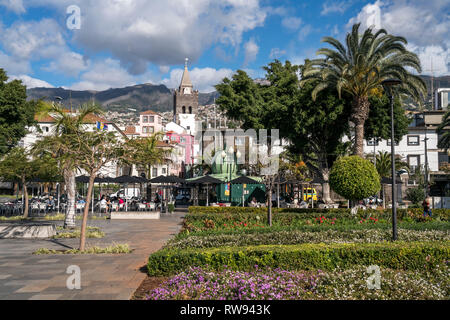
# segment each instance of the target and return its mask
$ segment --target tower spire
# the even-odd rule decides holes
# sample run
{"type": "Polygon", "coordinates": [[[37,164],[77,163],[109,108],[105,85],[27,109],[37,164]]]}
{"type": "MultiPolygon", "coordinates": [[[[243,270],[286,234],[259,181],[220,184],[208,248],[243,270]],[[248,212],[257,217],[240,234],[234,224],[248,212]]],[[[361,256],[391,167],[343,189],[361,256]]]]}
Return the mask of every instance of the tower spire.
{"type": "Polygon", "coordinates": [[[180,86],[180,90],[182,90],[182,88],[184,88],[188,87],[193,88],[192,82],[191,82],[188,69],[188,63],[189,59],[187,57],[185,60],[185,66],[181,82],[180,86]]]}

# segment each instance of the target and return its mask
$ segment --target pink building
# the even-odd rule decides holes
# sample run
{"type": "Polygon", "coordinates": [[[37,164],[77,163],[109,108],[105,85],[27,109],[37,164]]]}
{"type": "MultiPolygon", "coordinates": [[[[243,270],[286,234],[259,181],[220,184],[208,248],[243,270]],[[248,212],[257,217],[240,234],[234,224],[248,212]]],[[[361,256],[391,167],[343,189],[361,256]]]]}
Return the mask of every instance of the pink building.
{"type": "Polygon", "coordinates": [[[163,131],[162,120],[162,116],[157,113],[151,110],[150,110],[140,113],[140,119],[139,126],[141,130],[140,135],[144,137],[148,137],[157,132],[163,131]]]}
{"type": "Polygon", "coordinates": [[[174,131],[167,131],[165,134],[166,139],[173,143],[179,144],[185,148],[185,161],[184,161],[186,165],[192,165],[194,162],[194,136],[193,136],[188,133],[178,133],[174,131]]]}

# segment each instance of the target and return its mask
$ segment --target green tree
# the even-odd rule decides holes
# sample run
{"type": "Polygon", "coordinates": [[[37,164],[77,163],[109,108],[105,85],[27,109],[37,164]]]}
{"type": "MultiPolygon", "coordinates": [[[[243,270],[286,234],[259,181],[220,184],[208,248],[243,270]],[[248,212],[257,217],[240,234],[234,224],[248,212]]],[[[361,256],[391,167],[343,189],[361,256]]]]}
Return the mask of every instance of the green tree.
{"type": "Polygon", "coordinates": [[[67,207],[65,215],[64,228],[75,228],[75,207],[76,185],[75,179],[76,175],[76,171],[78,166],[77,159],[73,157],[71,153],[66,152],[66,148],[72,137],[79,133],[84,131],[86,122],[95,115],[101,115],[104,111],[96,104],[82,105],[75,113],[71,113],[64,109],[61,105],[51,104],[44,104],[38,113],[38,117],[50,116],[55,120],[52,135],[44,137],[43,139],[37,141],[33,147],[33,153],[38,154],[45,152],[50,154],[58,160],[59,167],[63,175],[67,194],[67,207]]]}
{"type": "Polygon", "coordinates": [[[426,199],[425,198],[424,188],[420,186],[417,187],[409,188],[406,192],[406,196],[408,200],[412,202],[413,204],[417,206],[426,199]]]}
{"type": "Polygon", "coordinates": [[[81,229],[80,242],[80,252],[85,250],[85,239],[89,206],[91,202],[95,178],[100,170],[109,163],[117,162],[123,157],[124,151],[122,142],[118,139],[114,133],[102,131],[80,131],[64,136],[66,144],[61,149],[66,153],[68,157],[72,158],[77,167],[87,172],[89,178],[89,182],[86,200],[86,205],[84,209],[81,229]]]}
{"type": "MultiPolygon", "coordinates": [[[[385,95],[380,96],[382,97],[374,96],[369,97],[369,102],[371,106],[369,113],[369,116],[365,123],[365,139],[368,140],[372,139],[385,140],[390,140],[391,136],[391,108],[389,98],[385,95]]],[[[411,118],[406,115],[406,111],[402,106],[400,99],[396,98],[394,102],[394,140],[398,143],[402,138],[402,137],[408,133],[408,127],[412,120],[411,118]]]]}
{"type": "Polygon", "coordinates": [[[303,67],[292,65],[288,60],[284,65],[276,60],[264,68],[267,74],[266,78],[271,85],[261,85],[255,82],[243,71],[238,71],[231,80],[225,79],[216,88],[221,95],[217,102],[229,118],[241,121],[243,129],[279,129],[281,138],[289,140],[291,153],[301,155],[311,171],[324,180],[323,189],[324,199],[327,203],[331,201],[328,180],[330,168],[336,158],[345,152],[347,144],[343,143],[341,139],[348,130],[348,119],[351,107],[350,99],[338,99],[336,91],[330,88],[319,93],[316,100],[312,101],[311,96],[315,83],[309,83],[300,88],[298,77],[303,67]]]}
{"type": "Polygon", "coordinates": [[[38,158],[32,158],[30,154],[23,147],[15,147],[6,154],[0,162],[0,177],[6,181],[19,182],[22,184],[22,196],[24,200],[24,211],[23,216],[27,219],[29,212],[29,197],[27,188],[32,180],[36,178],[49,181],[54,181],[59,178],[58,173],[56,160],[48,155],[44,155],[38,158]]]}
{"type": "Polygon", "coordinates": [[[133,139],[128,140],[124,146],[126,151],[122,160],[125,163],[131,165],[135,165],[144,170],[145,170],[147,177],[152,176],[150,171],[152,166],[163,163],[170,160],[168,158],[172,150],[157,145],[162,142],[163,133],[155,133],[149,137],[133,139]]]}
{"type": "Polygon", "coordinates": [[[380,178],[374,166],[370,161],[357,156],[350,156],[346,157],[342,157],[335,162],[330,173],[330,183],[333,189],[339,194],[347,199],[354,201],[360,200],[376,194],[381,189],[380,178]]]}
{"type": "Polygon", "coordinates": [[[34,117],[39,102],[33,101],[26,101],[26,88],[20,80],[14,80],[10,82],[7,82],[8,78],[5,71],[0,68],[0,156],[4,154],[18,143],[27,133],[27,128],[35,124],[34,117]]]}
{"type": "Polygon", "coordinates": [[[448,150],[450,147],[450,130],[447,129],[450,127],[450,110],[444,114],[441,124],[438,127],[436,131],[437,132],[439,136],[438,147],[444,149],[448,150]]]}
{"type": "Polygon", "coordinates": [[[361,36],[359,32],[360,24],[355,24],[346,38],[346,47],[337,40],[331,37],[325,37],[322,41],[331,45],[334,49],[324,48],[317,51],[318,56],[324,54],[325,58],[313,60],[308,63],[300,85],[313,81],[317,84],[312,92],[312,99],[316,99],[319,92],[327,88],[335,88],[340,98],[344,92],[352,96],[352,105],[351,120],[355,126],[354,154],[363,157],[364,125],[369,116],[370,105],[369,97],[383,92],[382,81],[392,78],[399,78],[402,82],[398,92],[407,94],[419,101],[426,92],[426,85],[420,77],[409,72],[407,68],[421,72],[420,60],[417,55],[407,50],[405,46],[407,43],[406,38],[390,35],[383,28],[374,33],[370,27],[361,36]]]}

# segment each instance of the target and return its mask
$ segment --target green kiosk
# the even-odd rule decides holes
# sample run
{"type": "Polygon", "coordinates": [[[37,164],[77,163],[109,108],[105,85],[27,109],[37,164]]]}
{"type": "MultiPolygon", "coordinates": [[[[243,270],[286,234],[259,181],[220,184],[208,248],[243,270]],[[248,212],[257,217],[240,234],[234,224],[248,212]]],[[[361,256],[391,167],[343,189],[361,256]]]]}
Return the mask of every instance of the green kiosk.
{"type": "MultiPolygon", "coordinates": [[[[240,151],[234,152],[233,148],[230,148],[227,153],[225,150],[216,153],[216,154],[212,159],[212,172],[209,176],[221,181],[223,183],[215,185],[215,191],[216,201],[219,203],[231,203],[232,206],[243,206],[243,201],[245,206],[254,198],[258,201],[256,202],[265,203],[265,186],[263,183],[253,184],[231,184],[230,182],[235,179],[241,177],[238,173],[238,167],[237,160],[240,156],[240,151]]],[[[185,180],[191,184],[205,176],[200,176],[185,180]]],[[[250,176],[249,178],[258,182],[262,182],[262,178],[250,176]]]]}

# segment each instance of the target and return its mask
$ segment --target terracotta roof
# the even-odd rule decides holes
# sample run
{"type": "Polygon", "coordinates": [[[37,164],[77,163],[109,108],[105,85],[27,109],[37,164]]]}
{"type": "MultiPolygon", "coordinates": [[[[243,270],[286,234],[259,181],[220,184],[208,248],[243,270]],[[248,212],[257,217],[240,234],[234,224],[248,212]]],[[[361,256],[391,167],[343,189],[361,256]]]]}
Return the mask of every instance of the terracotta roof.
{"type": "MultiPolygon", "coordinates": [[[[89,115],[84,118],[84,123],[96,123],[97,121],[105,123],[111,123],[111,122],[105,119],[95,115],[89,115]]],[[[50,115],[45,115],[41,116],[35,115],[35,120],[39,123],[51,123],[55,122],[55,119],[50,115]]],[[[68,111],[67,111],[65,112],[70,112],[68,111]]]]}
{"type": "Polygon", "coordinates": [[[159,114],[151,110],[146,110],[148,111],[145,111],[139,114],[142,115],[159,115],[159,114]]]}
{"type": "Polygon", "coordinates": [[[172,147],[172,145],[167,143],[163,141],[158,141],[157,143],[157,147],[172,147]]]}
{"type": "Polygon", "coordinates": [[[137,134],[136,129],[136,127],[134,126],[127,126],[125,130],[124,131],[125,134],[128,135],[133,135],[137,134]]]}

